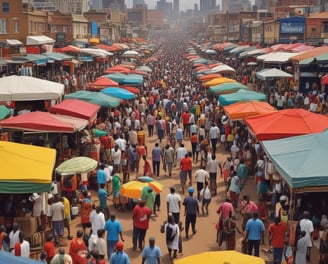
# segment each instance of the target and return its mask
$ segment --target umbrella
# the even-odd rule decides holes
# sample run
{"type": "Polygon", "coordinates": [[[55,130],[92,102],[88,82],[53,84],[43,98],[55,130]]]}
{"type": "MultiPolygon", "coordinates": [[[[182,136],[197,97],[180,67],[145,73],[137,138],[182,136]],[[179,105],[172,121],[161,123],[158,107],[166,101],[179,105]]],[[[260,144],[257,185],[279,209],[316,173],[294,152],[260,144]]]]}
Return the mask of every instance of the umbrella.
{"type": "Polygon", "coordinates": [[[78,157],[75,157],[65,161],[62,163],[55,169],[56,173],[57,173],[63,176],[67,175],[71,175],[89,172],[93,170],[97,167],[98,163],[97,161],[88,157],[82,156],[78,157]]]}
{"type": "Polygon", "coordinates": [[[121,55],[125,57],[134,56],[132,57],[136,56],[140,56],[140,55],[137,51],[131,50],[127,50],[129,51],[126,51],[121,55]]]}
{"type": "Polygon", "coordinates": [[[123,196],[130,198],[141,198],[144,188],[152,188],[155,193],[160,193],[163,188],[163,185],[156,181],[148,182],[142,182],[138,180],[136,181],[131,181],[122,185],[120,190],[120,194],[123,196]]]}
{"type": "Polygon", "coordinates": [[[122,99],[127,100],[135,99],[136,95],[122,88],[110,87],[102,90],[101,92],[107,95],[108,95],[122,99]]]}
{"type": "Polygon", "coordinates": [[[149,66],[143,65],[144,66],[140,66],[136,68],[136,70],[143,71],[149,73],[151,73],[153,71],[149,66]]]}
{"type": "Polygon", "coordinates": [[[205,261],[208,264],[220,264],[218,263],[241,264],[247,263],[256,264],[265,264],[265,261],[261,258],[244,254],[231,250],[227,250],[229,251],[219,251],[205,252],[180,259],[174,262],[176,264],[197,264],[205,261]]]}
{"type": "Polygon", "coordinates": [[[216,51],[211,49],[207,49],[207,51],[206,49],[204,53],[210,55],[215,55],[218,53],[216,51]]]}

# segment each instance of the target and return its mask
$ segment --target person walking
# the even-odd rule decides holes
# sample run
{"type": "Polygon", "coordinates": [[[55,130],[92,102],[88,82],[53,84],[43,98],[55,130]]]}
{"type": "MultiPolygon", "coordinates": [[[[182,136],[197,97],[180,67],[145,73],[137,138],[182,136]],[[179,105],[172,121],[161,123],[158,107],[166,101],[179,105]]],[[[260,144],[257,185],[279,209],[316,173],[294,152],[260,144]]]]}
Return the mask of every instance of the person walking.
{"type": "Polygon", "coordinates": [[[218,127],[215,123],[212,123],[211,128],[209,130],[209,137],[211,141],[212,153],[215,154],[216,152],[218,140],[220,137],[220,131],[218,127]]]}
{"type": "Polygon", "coordinates": [[[167,144],[165,147],[163,158],[163,167],[165,172],[166,172],[166,168],[168,171],[168,176],[171,177],[172,175],[172,171],[174,160],[174,148],[167,144]],[[167,168],[166,167],[167,165],[167,168]]]}
{"type": "Polygon", "coordinates": [[[240,235],[241,234],[242,234],[236,223],[232,218],[232,213],[230,210],[229,217],[224,220],[223,225],[224,240],[226,241],[226,250],[235,250],[236,244],[236,231],[238,231],[240,235]]]}
{"type": "Polygon", "coordinates": [[[160,147],[159,148],[159,143],[155,143],[155,147],[152,150],[152,161],[153,173],[158,177],[159,177],[160,169],[160,164],[162,151],[160,147]]]}
{"type": "Polygon", "coordinates": [[[264,232],[265,228],[263,222],[258,218],[258,214],[259,213],[255,212],[253,214],[253,218],[252,218],[247,221],[246,228],[246,236],[245,236],[248,242],[248,249],[247,251],[248,255],[252,255],[254,248],[254,256],[260,257],[259,256],[259,251],[261,239],[263,241],[264,232]]]}
{"type": "Polygon", "coordinates": [[[193,197],[194,189],[193,187],[189,187],[188,190],[189,196],[186,196],[184,199],[183,204],[185,207],[185,225],[186,239],[189,239],[189,227],[191,223],[191,226],[193,234],[196,234],[196,222],[197,214],[199,217],[199,207],[197,198],[193,197]]]}
{"type": "Polygon", "coordinates": [[[149,246],[146,246],[143,251],[142,254],[142,264],[161,264],[161,259],[162,255],[161,251],[159,247],[155,245],[155,239],[154,237],[150,237],[149,240],[149,246]]]}
{"type": "Polygon", "coordinates": [[[50,214],[52,218],[53,235],[54,237],[55,245],[59,245],[59,241],[60,239],[64,234],[64,205],[62,202],[61,198],[57,196],[55,199],[54,203],[51,205],[50,210],[50,214]]]}
{"type": "Polygon", "coordinates": [[[307,260],[308,242],[306,231],[301,231],[300,234],[300,238],[297,243],[297,246],[295,259],[295,263],[300,264],[304,264],[308,263],[307,260]]]}
{"type": "Polygon", "coordinates": [[[87,264],[87,261],[86,256],[88,252],[87,253],[87,248],[83,239],[83,237],[84,233],[82,229],[78,229],[76,234],[76,238],[73,238],[70,244],[69,249],[69,254],[72,258],[73,264],[87,264]]]}
{"type": "Polygon", "coordinates": [[[123,251],[124,245],[120,240],[116,245],[116,250],[111,256],[110,261],[109,259],[109,264],[130,264],[130,260],[128,255],[124,252],[123,251]]]}
{"type": "Polygon", "coordinates": [[[306,259],[309,263],[310,261],[310,252],[313,245],[313,241],[312,234],[314,230],[313,224],[311,220],[309,219],[310,217],[310,212],[308,211],[304,211],[303,215],[303,219],[299,221],[300,229],[301,231],[305,231],[306,232],[306,236],[305,237],[307,241],[307,246],[306,259]]]}
{"type": "Polygon", "coordinates": [[[204,188],[200,191],[200,195],[198,200],[201,201],[202,205],[202,213],[204,216],[205,212],[208,217],[209,214],[208,207],[211,201],[211,197],[212,197],[210,190],[208,186],[208,182],[206,180],[205,183],[204,188]]]}
{"type": "Polygon", "coordinates": [[[269,239],[271,246],[272,244],[273,252],[273,264],[281,264],[283,252],[283,250],[285,243],[286,234],[287,230],[287,224],[282,221],[278,218],[275,218],[273,223],[269,226],[269,231],[268,229],[269,235],[269,239]]]}
{"type": "Polygon", "coordinates": [[[176,224],[179,224],[180,220],[181,201],[181,199],[180,195],[176,193],[176,191],[175,187],[170,187],[170,193],[166,196],[167,208],[167,213],[169,217],[169,214],[172,214],[174,218],[176,224]]]}
{"type": "Polygon", "coordinates": [[[205,182],[209,180],[209,173],[205,170],[205,166],[201,166],[201,168],[197,170],[196,170],[195,174],[195,178],[197,193],[197,197],[200,202],[200,193],[203,188],[204,188],[205,184],[205,182]]]}
{"type": "Polygon", "coordinates": [[[177,252],[180,247],[179,242],[180,244],[180,231],[179,226],[175,221],[173,215],[169,215],[166,222],[161,226],[161,233],[166,233],[166,243],[168,250],[170,259],[178,258],[177,257],[177,252]],[[173,257],[172,254],[172,250],[173,252],[173,257]]]}
{"type": "Polygon", "coordinates": [[[107,203],[107,199],[109,195],[105,189],[105,185],[103,182],[101,185],[100,183],[100,188],[98,190],[98,198],[100,203],[100,207],[102,211],[103,212],[104,212],[105,217],[106,221],[109,217],[109,208],[107,203]]]}
{"type": "Polygon", "coordinates": [[[151,216],[152,212],[149,208],[145,206],[145,201],[141,200],[140,200],[138,204],[134,207],[132,215],[133,219],[133,233],[132,237],[133,243],[133,250],[136,250],[138,245],[138,248],[142,251],[144,247],[144,241],[146,234],[147,230],[149,227],[149,220],[151,216]]]}
{"type": "Polygon", "coordinates": [[[232,203],[235,209],[238,207],[238,199],[240,191],[240,181],[238,175],[235,174],[235,172],[233,172],[234,174],[232,178],[228,190],[229,188],[229,195],[232,203]]]}
{"type": "Polygon", "coordinates": [[[124,242],[123,236],[122,233],[122,227],[121,223],[117,220],[116,219],[116,215],[112,213],[109,220],[107,220],[104,226],[104,230],[107,231],[107,256],[109,260],[111,256],[111,255],[114,251],[116,245],[119,240],[119,236],[120,237],[122,242],[124,242]]]}
{"type": "Polygon", "coordinates": [[[210,185],[209,187],[213,196],[216,196],[217,194],[217,172],[219,168],[221,172],[222,175],[222,170],[220,162],[216,159],[216,156],[214,150],[210,160],[207,162],[207,166],[209,173],[210,181],[210,185]]]}

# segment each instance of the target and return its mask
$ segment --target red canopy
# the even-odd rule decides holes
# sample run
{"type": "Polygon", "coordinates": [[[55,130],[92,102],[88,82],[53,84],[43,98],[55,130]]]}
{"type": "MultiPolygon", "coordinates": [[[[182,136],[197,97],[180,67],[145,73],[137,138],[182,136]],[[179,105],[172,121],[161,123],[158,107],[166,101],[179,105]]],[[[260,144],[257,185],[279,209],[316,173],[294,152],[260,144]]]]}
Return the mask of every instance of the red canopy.
{"type": "Polygon", "coordinates": [[[72,45],[68,45],[68,46],[61,48],[57,49],[58,52],[69,52],[76,53],[80,53],[80,48],[78,47],[76,47],[72,45]]]}
{"type": "Polygon", "coordinates": [[[49,109],[50,112],[55,114],[66,115],[84,119],[89,121],[90,125],[91,124],[96,120],[98,110],[100,109],[100,106],[76,99],[67,99],[49,109]]]}
{"type": "Polygon", "coordinates": [[[137,95],[139,95],[139,91],[140,92],[138,88],[133,87],[129,86],[122,86],[122,88],[131,92],[137,95]]]}
{"type": "Polygon", "coordinates": [[[118,66],[114,66],[104,70],[105,73],[116,73],[114,72],[126,73],[126,74],[130,72],[132,70],[126,67],[120,66],[116,65],[118,66]]]}
{"type": "Polygon", "coordinates": [[[258,140],[269,140],[278,139],[314,133],[319,133],[325,130],[328,126],[328,117],[323,115],[310,112],[303,109],[288,109],[270,113],[247,118],[244,119],[250,130],[252,134],[254,134],[258,140]]]}
{"type": "MultiPolygon", "coordinates": [[[[67,133],[72,133],[82,128],[81,127],[77,127],[71,122],[66,122],[61,120],[59,115],[59,119],[56,115],[46,112],[32,112],[13,117],[0,121],[0,127],[3,129],[17,129],[21,130],[42,132],[67,133]]],[[[84,121],[86,126],[88,121],[84,121]]]]}
{"type": "Polygon", "coordinates": [[[101,86],[101,88],[107,87],[110,86],[116,86],[120,85],[118,83],[114,81],[109,78],[105,77],[100,77],[98,78],[94,81],[94,82],[89,85],[90,87],[101,86]]]}

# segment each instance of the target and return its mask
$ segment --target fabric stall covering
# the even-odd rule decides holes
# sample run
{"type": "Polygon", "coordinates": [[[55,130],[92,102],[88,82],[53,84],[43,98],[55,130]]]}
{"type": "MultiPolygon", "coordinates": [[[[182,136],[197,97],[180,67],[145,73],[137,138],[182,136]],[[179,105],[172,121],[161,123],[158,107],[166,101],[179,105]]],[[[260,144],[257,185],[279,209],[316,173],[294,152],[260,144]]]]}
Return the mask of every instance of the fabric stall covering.
{"type": "Polygon", "coordinates": [[[121,88],[110,87],[102,90],[101,92],[107,95],[108,95],[122,99],[127,100],[135,99],[136,95],[126,90],[121,88]]]}
{"type": "Polygon", "coordinates": [[[263,61],[263,63],[271,63],[280,64],[284,64],[288,62],[290,58],[297,55],[296,53],[288,52],[272,52],[270,53],[258,56],[256,59],[259,61],[263,61]]]}
{"type": "Polygon", "coordinates": [[[290,74],[279,69],[273,68],[270,69],[264,69],[258,72],[256,72],[256,77],[261,80],[269,80],[276,79],[287,78],[291,78],[294,76],[290,74]]]}
{"type": "Polygon", "coordinates": [[[251,133],[259,140],[269,140],[278,139],[302,135],[315,133],[319,133],[325,130],[328,126],[328,117],[323,115],[310,112],[303,109],[287,109],[257,116],[245,118],[244,120],[248,126],[251,133]]]}
{"type": "Polygon", "coordinates": [[[0,101],[19,101],[42,100],[46,100],[59,99],[64,93],[64,85],[60,83],[54,82],[32,77],[26,76],[17,76],[14,75],[0,78],[0,101]]]}
{"type": "Polygon", "coordinates": [[[118,73],[109,73],[111,74],[107,74],[100,77],[108,78],[118,83],[122,82],[126,77],[127,76],[126,74],[118,73]]]}
{"type": "Polygon", "coordinates": [[[216,78],[209,81],[205,82],[204,86],[208,86],[207,87],[221,84],[231,82],[237,82],[236,80],[228,78],[222,77],[220,78],[216,78]]]}
{"type": "Polygon", "coordinates": [[[98,110],[99,112],[100,106],[76,99],[67,99],[49,109],[49,112],[55,114],[66,115],[83,119],[88,120],[90,124],[91,124],[96,121],[98,110]]]}
{"type": "Polygon", "coordinates": [[[65,95],[65,100],[68,99],[76,99],[88,102],[92,104],[95,104],[102,107],[116,107],[120,104],[121,100],[120,99],[100,92],[83,91],[79,91],[77,92],[65,95]]]}
{"type": "Polygon", "coordinates": [[[132,86],[134,85],[138,86],[143,84],[143,79],[141,75],[130,75],[130,74],[126,76],[123,81],[120,82],[120,84],[124,85],[128,85],[132,86]]]}
{"type": "Polygon", "coordinates": [[[199,75],[199,80],[203,82],[211,80],[215,78],[221,78],[222,76],[222,75],[214,73],[212,74],[207,74],[200,76],[199,75]]]}
{"type": "MultiPolygon", "coordinates": [[[[0,193],[22,193],[45,192],[49,192],[51,187],[52,177],[56,156],[56,150],[54,149],[29,145],[4,141],[0,141],[0,164],[1,168],[0,181],[0,193]],[[18,165],[20,169],[15,169],[18,165]]],[[[6,263],[1,261],[4,256],[0,255],[0,259],[0,263],[6,263]]],[[[17,261],[12,263],[18,263],[17,261]]],[[[28,263],[27,261],[22,263],[28,263]]]]}
{"type": "Polygon", "coordinates": [[[12,110],[8,109],[5,105],[0,105],[0,120],[4,119],[5,118],[10,115],[11,111],[12,110]]]}
{"type": "Polygon", "coordinates": [[[269,103],[265,102],[253,101],[249,101],[251,102],[240,102],[232,104],[228,106],[223,107],[226,114],[229,118],[231,120],[241,120],[248,117],[267,113],[271,113],[277,111],[274,107],[272,107],[269,103]]]}
{"type": "Polygon", "coordinates": [[[136,95],[139,95],[140,92],[138,88],[133,87],[129,86],[122,86],[118,88],[122,88],[136,95]]]}
{"type": "Polygon", "coordinates": [[[241,89],[242,90],[238,90],[236,93],[220,95],[218,99],[218,101],[219,105],[224,106],[230,105],[234,103],[240,102],[259,101],[266,101],[266,96],[265,94],[247,90],[241,89]]]}
{"type": "Polygon", "coordinates": [[[262,258],[249,255],[238,252],[234,250],[225,250],[221,251],[212,251],[204,252],[197,254],[181,258],[177,259],[179,260],[174,261],[175,264],[198,264],[204,262],[207,264],[247,264],[245,263],[254,264],[265,264],[265,262],[262,258]]]}
{"type": "Polygon", "coordinates": [[[247,86],[240,84],[242,83],[236,82],[230,82],[228,83],[221,84],[213,86],[212,86],[209,88],[209,92],[216,95],[227,94],[236,92],[241,89],[247,89],[247,86]]]}
{"type": "Polygon", "coordinates": [[[89,85],[88,89],[98,91],[106,87],[111,86],[118,86],[119,84],[115,81],[114,81],[109,78],[104,77],[100,77],[95,80],[95,81],[90,84],[89,85]]]}
{"type": "Polygon", "coordinates": [[[39,35],[41,36],[27,36],[26,41],[26,45],[36,45],[51,44],[55,43],[55,40],[44,35],[39,35]]]}
{"type": "Polygon", "coordinates": [[[18,130],[38,132],[51,133],[73,133],[80,130],[84,128],[88,125],[88,121],[82,119],[71,117],[66,116],[56,115],[46,112],[31,112],[17,116],[8,118],[4,120],[0,121],[0,127],[3,129],[14,129],[18,130]]]}
{"type": "Polygon", "coordinates": [[[275,166],[276,169],[291,188],[299,190],[293,190],[296,194],[297,192],[320,191],[326,191],[328,184],[328,172],[326,166],[326,161],[328,145],[328,130],[323,131],[325,132],[275,140],[263,141],[262,143],[264,150],[275,166]]]}
{"type": "Polygon", "coordinates": [[[118,66],[114,66],[104,70],[104,73],[123,73],[127,74],[132,70],[126,67],[120,66],[116,65],[118,66]]]}

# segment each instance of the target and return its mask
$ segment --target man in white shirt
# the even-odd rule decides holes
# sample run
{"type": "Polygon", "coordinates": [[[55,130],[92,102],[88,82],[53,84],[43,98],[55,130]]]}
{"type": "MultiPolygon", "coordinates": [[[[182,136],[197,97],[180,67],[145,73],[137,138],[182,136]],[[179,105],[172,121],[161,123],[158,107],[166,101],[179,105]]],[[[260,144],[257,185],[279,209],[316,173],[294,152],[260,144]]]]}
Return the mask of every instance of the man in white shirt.
{"type": "Polygon", "coordinates": [[[222,170],[220,162],[216,159],[216,156],[214,152],[213,153],[210,160],[208,161],[207,166],[209,172],[210,182],[210,187],[209,187],[213,196],[215,196],[217,193],[217,172],[219,168],[222,175],[222,170]]]}
{"type": "Polygon", "coordinates": [[[120,171],[121,159],[121,150],[119,149],[119,145],[115,144],[114,148],[111,151],[111,159],[113,167],[119,172],[120,171]]]}
{"type": "Polygon", "coordinates": [[[176,153],[176,159],[175,159],[178,165],[179,164],[180,166],[181,159],[183,159],[187,153],[186,147],[185,149],[183,142],[182,144],[181,142],[180,147],[177,148],[176,153]]]}
{"type": "Polygon", "coordinates": [[[200,202],[200,193],[203,188],[204,188],[205,184],[205,182],[209,180],[209,173],[206,171],[204,166],[203,166],[195,172],[195,180],[197,187],[197,197],[200,202]]]}
{"type": "Polygon", "coordinates": [[[176,224],[179,224],[180,220],[181,199],[180,195],[177,194],[174,186],[170,188],[170,193],[168,194],[166,198],[167,206],[167,213],[169,216],[170,212],[173,216],[176,224]]]}
{"type": "Polygon", "coordinates": [[[204,187],[200,192],[200,199],[202,202],[202,214],[206,214],[207,215],[209,214],[208,209],[208,205],[210,204],[212,195],[211,196],[211,192],[208,186],[208,182],[206,180],[204,187]]]}
{"type": "Polygon", "coordinates": [[[209,130],[209,137],[211,141],[212,152],[215,153],[216,153],[216,148],[218,141],[218,140],[220,137],[220,131],[216,124],[214,123],[212,123],[211,128],[209,130]]]}
{"type": "Polygon", "coordinates": [[[92,234],[90,235],[89,242],[89,249],[91,252],[93,243],[97,238],[98,236],[97,234],[98,230],[103,229],[105,225],[105,217],[99,206],[93,210],[90,215],[90,219],[92,234]]]}
{"type": "Polygon", "coordinates": [[[313,242],[312,235],[314,229],[312,221],[308,218],[310,218],[310,214],[308,211],[304,211],[302,220],[300,220],[300,231],[305,231],[306,233],[305,238],[306,236],[307,242],[307,246],[308,248],[306,256],[306,260],[310,263],[310,252],[313,245],[312,240],[313,242]]]}
{"type": "Polygon", "coordinates": [[[13,228],[11,232],[9,233],[10,245],[9,244],[10,251],[14,256],[15,254],[15,249],[14,251],[15,244],[19,242],[19,233],[20,235],[19,225],[17,223],[13,223],[13,228]]]}

